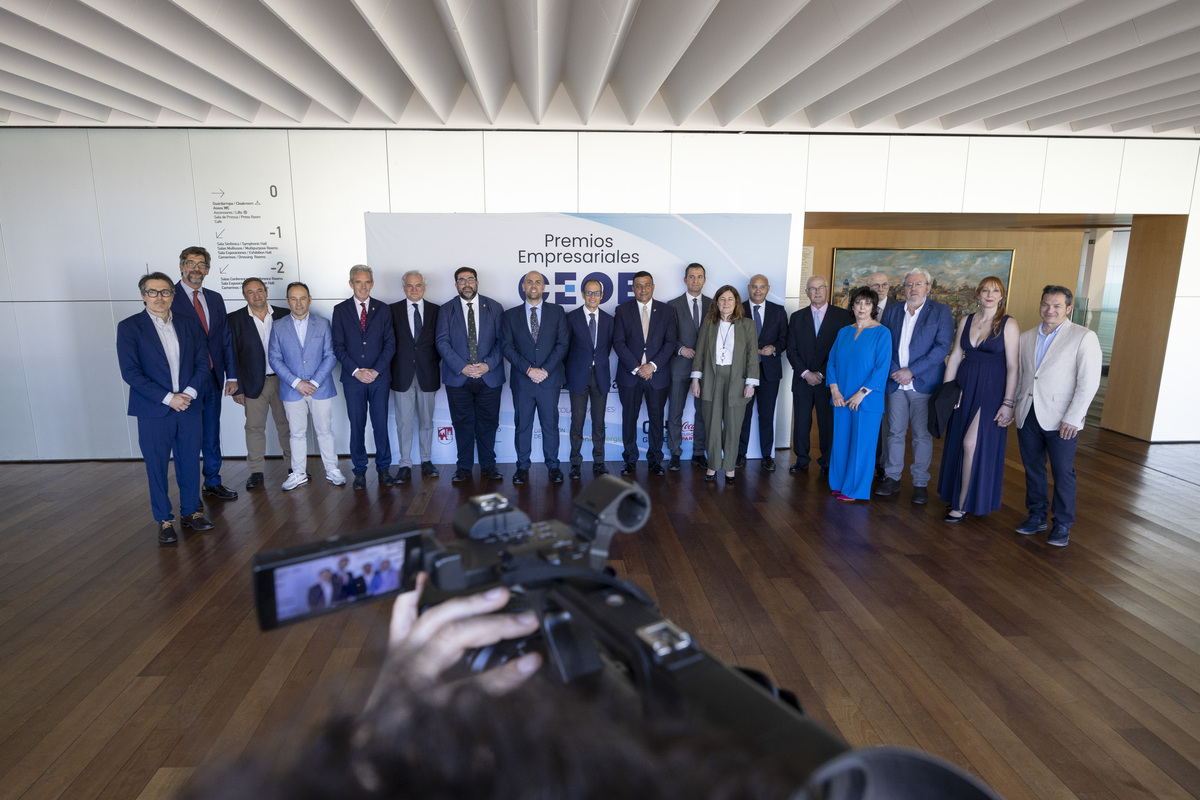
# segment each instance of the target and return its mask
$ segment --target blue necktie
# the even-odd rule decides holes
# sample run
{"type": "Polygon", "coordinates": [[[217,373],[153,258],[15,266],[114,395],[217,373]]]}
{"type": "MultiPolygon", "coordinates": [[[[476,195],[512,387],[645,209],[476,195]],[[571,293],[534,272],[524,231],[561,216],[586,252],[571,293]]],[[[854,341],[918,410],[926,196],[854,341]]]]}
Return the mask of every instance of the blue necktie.
{"type": "MultiPolygon", "coordinates": [[[[762,321],[760,313],[760,305],[753,305],[753,316],[755,323],[758,336],[761,337],[762,329],[762,321]]],[[[763,357],[760,355],[758,359],[761,363],[763,357]]],[[[761,340],[759,341],[760,347],[762,346],[761,340]]]]}
{"type": "Polygon", "coordinates": [[[422,330],[422,321],[418,303],[413,303],[413,336],[414,342],[419,340],[422,330]]]}
{"type": "Polygon", "coordinates": [[[595,312],[591,312],[589,316],[589,329],[593,350],[595,350],[597,343],[597,325],[595,312]]]}

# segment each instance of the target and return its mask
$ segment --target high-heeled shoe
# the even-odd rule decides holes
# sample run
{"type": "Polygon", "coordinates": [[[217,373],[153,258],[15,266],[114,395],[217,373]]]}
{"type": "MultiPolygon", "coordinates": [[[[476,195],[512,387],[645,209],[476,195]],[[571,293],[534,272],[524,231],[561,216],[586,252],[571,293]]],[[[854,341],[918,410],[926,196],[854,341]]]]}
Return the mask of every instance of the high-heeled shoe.
{"type": "Polygon", "coordinates": [[[966,512],[958,512],[962,515],[956,517],[951,513],[955,510],[949,507],[946,514],[943,518],[943,522],[953,524],[961,523],[968,518],[969,514],[966,512]]]}
{"type": "Polygon", "coordinates": [[[713,472],[706,472],[704,480],[707,482],[714,482],[716,479],[716,475],[715,471],[713,472]]]}
{"type": "Polygon", "coordinates": [[[725,476],[725,483],[730,484],[735,482],[736,473],[732,474],[727,473],[725,476]]]}

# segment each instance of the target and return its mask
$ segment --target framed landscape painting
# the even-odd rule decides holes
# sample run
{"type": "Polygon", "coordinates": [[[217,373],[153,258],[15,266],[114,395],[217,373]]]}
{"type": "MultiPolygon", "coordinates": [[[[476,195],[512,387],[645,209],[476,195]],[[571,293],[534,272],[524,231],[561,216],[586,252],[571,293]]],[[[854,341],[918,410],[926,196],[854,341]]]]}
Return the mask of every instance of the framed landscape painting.
{"type": "Polygon", "coordinates": [[[832,294],[831,302],[844,308],[849,294],[856,287],[867,285],[869,276],[878,272],[886,274],[891,285],[889,302],[903,299],[902,282],[904,274],[915,268],[925,268],[932,276],[931,297],[950,306],[953,312],[956,326],[961,317],[977,309],[976,287],[985,276],[996,276],[1008,287],[1010,283],[1014,251],[1010,249],[994,250],[950,249],[877,249],[835,248],[834,252],[831,284],[832,294]]]}

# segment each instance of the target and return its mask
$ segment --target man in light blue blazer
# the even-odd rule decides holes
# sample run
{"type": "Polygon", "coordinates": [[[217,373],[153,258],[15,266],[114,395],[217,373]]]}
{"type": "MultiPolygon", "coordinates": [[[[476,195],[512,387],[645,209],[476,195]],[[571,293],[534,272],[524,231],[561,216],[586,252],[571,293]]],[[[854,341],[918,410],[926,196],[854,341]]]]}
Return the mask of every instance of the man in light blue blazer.
{"type": "Polygon", "coordinates": [[[462,482],[470,477],[477,447],[482,478],[499,481],[504,477],[496,467],[495,441],[498,428],[502,386],[505,380],[502,365],[501,324],[504,307],[495,300],[478,294],[477,271],[470,267],[460,267],[455,274],[455,284],[458,296],[443,305],[438,314],[436,333],[437,348],[442,357],[441,368],[457,449],[456,471],[451,482],[462,482]]]}
{"type": "Polygon", "coordinates": [[[912,503],[927,504],[932,454],[932,437],[928,428],[928,403],[931,393],[942,383],[946,358],[952,346],[954,329],[953,316],[949,307],[928,297],[933,285],[929,271],[919,268],[906,273],[903,280],[904,304],[890,303],[883,312],[882,323],[892,333],[892,355],[889,378],[886,388],[886,401],[888,432],[885,476],[875,491],[875,495],[886,496],[898,493],[905,455],[905,436],[911,425],[913,446],[913,462],[911,469],[913,488],[912,503]]]}
{"type": "Polygon", "coordinates": [[[159,526],[158,539],[161,545],[177,542],[168,490],[168,465],[173,452],[180,495],[181,525],[198,530],[208,530],[214,526],[204,517],[200,499],[200,454],[202,438],[201,404],[198,399],[203,383],[208,380],[209,367],[203,332],[192,320],[172,313],[172,297],[175,291],[170,278],[161,272],[151,273],[139,280],[139,290],[147,309],[119,322],[117,334],[117,353],[123,380],[129,385],[128,415],[138,418],[138,440],[148,474],[152,511],[159,526]]]}
{"type": "Polygon", "coordinates": [[[502,324],[502,350],[511,367],[510,382],[514,408],[515,441],[517,460],[513,483],[519,485],[526,483],[531,460],[533,420],[535,411],[541,426],[543,457],[552,483],[563,483],[564,477],[559,465],[559,417],[558,404],[565,377],[564,361],[569,342],[565,313],[561,306],[544,302],[545,278],[539,271],[530,271],[523,279],[525,303],[505,311],[502,324]]]}
{"type": "Polygon", "coordinates": [[[338,465],[332,430],[332,408],[337,392],[332,373],[337,361],[333,350],[332,331],[329,321],[309,313],[311,298],[307,284],[294,282],[287,286],[287,301],[292,313],[273,324],[268,347],[268,362],[279,377],[280,391],[290,430],[292,461],[291,472],[281,489],[291,491],[308,482],[306,437],[308,416],[311,411],[316,439],[328,482],[336,486],[344,485],[346,480],[338,465]]]}

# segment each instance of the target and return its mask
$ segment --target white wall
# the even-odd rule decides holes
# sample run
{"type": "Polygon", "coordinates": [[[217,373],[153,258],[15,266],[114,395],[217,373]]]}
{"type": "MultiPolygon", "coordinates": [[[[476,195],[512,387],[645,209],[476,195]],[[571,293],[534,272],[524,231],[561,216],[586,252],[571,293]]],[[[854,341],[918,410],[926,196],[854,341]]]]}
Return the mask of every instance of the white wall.
{"type": "MultiPolygon", "coordinates": [[[[311,285],[319,314],[345,295],[346,268],[366,259],[362,214],[369,211],[521,212],[791,213],[794,221],[787,293],[791,310],[799,304],[800,253],[805,211],[1188,214],[1199,201],[1196,141],[839,135],[539,132],[65,130],[0,129],[0,370],[0,460],[136,457],[115,357],[115,322],[137,310],[136,279],[150,267],[176,275],[178,250],[196,242],[213,250],[230,236],[263,236],[273,255],[241,264],[247,271],[277,266],[280,282],[298,277],[311,285]],[[261,218],[216,224],[210,202],[222,194],[260,201],[261,218]]],[[[1200,378],[1188,365],[1200,327],[1200,220],[1193,220],[1188,236],[1154,432],[1155,440],[1200,441],[1200,425],[1188,400],[1200,394],[1200,378]]],[[[228,455],[244,455],[241,409],[226,401],[223,444],[228,455]]],[[[398,276],[380,276],[377,291],[385,300],[400,296],[398,276]]],[[[224,293],[238,307],[240,276],[230,273],[224,293]]],[[[787,430],[787,391],[781,393],[781,430],[787,430]]],[[[336,431],[343,452],[348,439],[344,424],[336,431]]]]}

